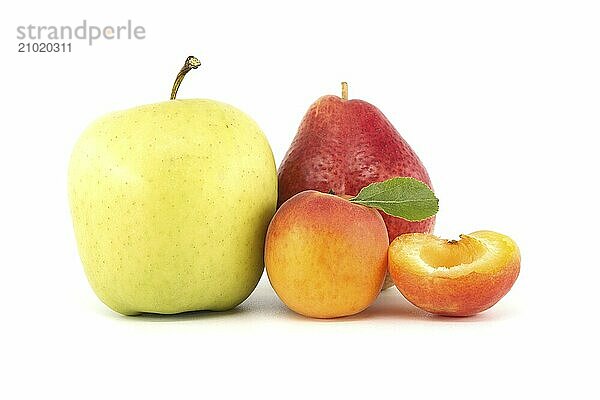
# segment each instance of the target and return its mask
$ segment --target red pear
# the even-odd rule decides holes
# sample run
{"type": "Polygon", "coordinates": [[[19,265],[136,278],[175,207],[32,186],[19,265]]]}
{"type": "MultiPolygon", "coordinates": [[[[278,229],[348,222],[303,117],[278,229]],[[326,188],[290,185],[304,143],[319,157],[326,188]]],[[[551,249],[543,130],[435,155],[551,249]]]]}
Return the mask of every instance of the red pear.
{"type": "MultiPolygon", "coordinates": [[[[320,97],[308,110],[289,149],[284,158],[278,172],[278,206],[299,192],[310,189],[325,192],[332,190],[337,194],[356,195],[360,189],[372,183],[383,181],[396,176],[415,178],[425,183],[433,189],[427,171],[414,151],[379,109],[366,101],[355,99],[347,100],[347,85],[342,83],[342,98],[331,95],[320,97]]],[[[434,217],[423,221],[411,222],[382,213],[387,228],[390,241],[402,234],[416,232],[431,233],[435,222],[434,217]]]]}

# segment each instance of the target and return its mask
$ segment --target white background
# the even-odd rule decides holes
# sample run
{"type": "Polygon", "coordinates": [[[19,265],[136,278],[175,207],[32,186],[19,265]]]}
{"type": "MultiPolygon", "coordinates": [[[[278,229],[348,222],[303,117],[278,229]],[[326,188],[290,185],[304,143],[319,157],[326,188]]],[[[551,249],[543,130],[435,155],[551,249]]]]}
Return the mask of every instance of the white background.
{"type": "Polygon", "coordinates": [[[1,87],[0,204],[1,248],[0,303],[3,312],[0,333],[1,398],[279,398],[515,398],[553,396],[560,398],[598,398],[598,284],[598,137],[600,133],[600,13],[597,1],[431,1],[386,3],[373,1],[328,3],[303,0],[294,4],[212,1],[139,3],[103,0],[95,3],[50,1],[3,3],[1,15],[1,87]],[[85,279],[76,250],[66,196],[66,167],[74,141],[90,121],[107,112],[167,99],[175,75],[189,54],[197,55],[204,64],[186,78],[178,97],[207,97],[231,103],[250,114],[264,128],[279,164],[307,107],[322,94],[338,94],[341,79],[350,82],[350,97],[368,100],[380,108],[417,152],[428,169],[441,204],[435,232],[449,238],[480,229],[492,229],[512,236],[522,248],[522,273],[512,291],[491,310],[469,319],[433,318],[410,305],[392,288],[369,309],[356,317],[320,322],[296,316],[283,306],[264,278],[249,299],[234,311],[220,314],[200,313],[166,317],[122,317],[98,302],[85,279]],[[92,46],[76,40],[71,54],[17,54],[17,25],[79,25],[84,18],[94,25],[121,25],[129,19],[147,29],[145,41],[98,41],[92,46]]]}

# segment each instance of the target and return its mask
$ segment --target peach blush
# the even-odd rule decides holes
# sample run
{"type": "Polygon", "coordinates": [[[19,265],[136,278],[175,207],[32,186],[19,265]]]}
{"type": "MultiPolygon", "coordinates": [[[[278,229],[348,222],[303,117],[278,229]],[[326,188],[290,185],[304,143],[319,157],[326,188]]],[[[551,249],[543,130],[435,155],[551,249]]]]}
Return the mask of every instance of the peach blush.
{"type": "Polygon", "coordinates": [[[280,299],[293,311],[306,316],[318,318],[331,318],[352,315],[364,310],[374,301],[382,287],[387,268],[387,251],[389,243],[385,224],[381,216],[376,210],[352,203],[341,197],[310,190],[297,194],[284,203],[276,213],[268,229],[265,250],[265,265],[270,282],[280,299]]]}

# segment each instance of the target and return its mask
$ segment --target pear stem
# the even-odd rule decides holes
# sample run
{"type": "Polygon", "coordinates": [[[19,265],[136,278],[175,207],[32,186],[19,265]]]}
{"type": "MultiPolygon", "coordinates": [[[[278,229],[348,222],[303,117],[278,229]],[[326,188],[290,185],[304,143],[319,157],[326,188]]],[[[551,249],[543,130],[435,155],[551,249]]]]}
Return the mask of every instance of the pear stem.
{"type": "Polygon", "coordinates": [[[176,99],[177,92],[186,74],[192,69],[197,69],[201,64],[197,58],[193,56],[189,56],[186,60],[184,65],[179,72],[177,76],[173,85],[171,93],[170,100],[176,99]]]}
{"type": "Polygon", "coordinates": [[[342,93],[341,98],[344,100],[348,100],[348,84],[347,82],[343,82],[341,83],[342,89],[342,93]]]}

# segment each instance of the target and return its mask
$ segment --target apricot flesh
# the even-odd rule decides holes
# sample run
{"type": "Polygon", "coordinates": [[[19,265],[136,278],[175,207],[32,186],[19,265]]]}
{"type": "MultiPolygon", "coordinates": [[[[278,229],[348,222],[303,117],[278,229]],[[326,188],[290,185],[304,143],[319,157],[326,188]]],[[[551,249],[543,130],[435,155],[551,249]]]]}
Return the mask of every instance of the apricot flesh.
{"type": "Polygon", "coordinates": [[[388,265],[390,274],[396,286],[406,299],[418,307],[431,313],[448,316],[470,316],[492,307],[511,289],[519,274],[520,268],[520,252],[515,242],[507,236],[491,231],[478,231],[467,235],[461,235],[459,241],[448,241],[430,234],[416,233],[401,235],[391,243],[388,253],[388,265]]]}

